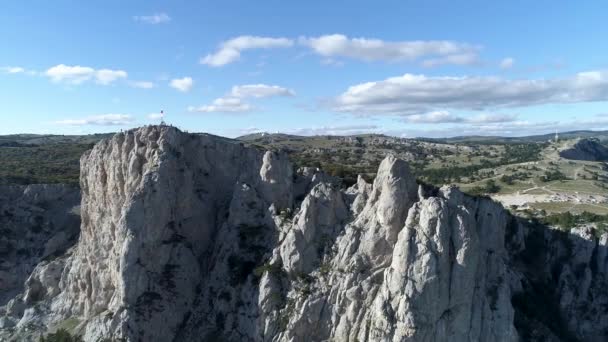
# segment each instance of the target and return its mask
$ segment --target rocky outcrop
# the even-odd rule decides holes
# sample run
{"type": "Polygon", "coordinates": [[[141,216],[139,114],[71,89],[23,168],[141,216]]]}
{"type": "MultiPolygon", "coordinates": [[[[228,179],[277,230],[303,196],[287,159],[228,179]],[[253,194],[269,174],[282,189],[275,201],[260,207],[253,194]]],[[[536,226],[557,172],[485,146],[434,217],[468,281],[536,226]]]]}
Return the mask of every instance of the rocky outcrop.
{"type": "Polygon", "coordinates": [[[311,167],[294,171],[284,154],[248,149],[237,142],[207,135],[186,134],[167,126],[153,126],[121,133],[98,144],[81,159],[82,219],[80,239],[73,249],[37,265],[25,283],[24,291],[8,304],[4,314],[15,326],[0,328],[0,336],[20,340],[62,327],[82,336],[86,342],[109,338],[136,341],[499,341],[559,339],[603,340],[607,336],[608,316],[604,294],[608,235],[596,239],[593,227],[566,234],[514,218],[491,199],[469,197],[453,187],[434,188],[417,184],[406,162],[389,155],[383,160],[372,185],[360,177],[352,187],[344,190],[336,180],[311,167]]]}
{"type": "Polygon", "coordinates": [[[596,139],[580,139],[571,146],[569,146],[559,151],[560,157],[567,159],[589,161],[608,161],[608,148],[603,145],[596,139]]]}

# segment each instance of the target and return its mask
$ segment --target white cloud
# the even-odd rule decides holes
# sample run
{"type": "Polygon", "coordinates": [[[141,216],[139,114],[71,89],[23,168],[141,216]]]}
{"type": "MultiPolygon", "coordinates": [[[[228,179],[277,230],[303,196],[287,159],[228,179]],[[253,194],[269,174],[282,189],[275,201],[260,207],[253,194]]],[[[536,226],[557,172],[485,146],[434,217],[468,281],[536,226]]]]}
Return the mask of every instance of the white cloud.
{"type": "Polygon", "coordinates": [[[45,72],[46,76],[50,77],[52,81],[56,82],[60,82],[65,81],[69,83],[75,84],[79,84],[85,81],[89,80],[94,77],[95,71],[94,69],[89,67],[75,66],[68,66],[63,64],[59,64],[50,68],[45,72]]]}
{"type": "Polygon", "coordinates": [[[261,98],[277,96],[295,96],[295,91],[275,85],[255,84],[251,84],[249,85],[244,85],[234,86],[231,91],[230,96],[240,98],[247,98],[251,97],[256,98],[261,98]]]}
{"type": "Polygon", "coordinates": [[[214,67],[222,66],[236,61],[240,59],[241,53],[243,50],[257,49],[284,48],[293,46],[293,40],[285,38],[276,38],[252,36],[240,36],[221,43],[218,50],[214,53],[201,58],[200,63],[214,67]]]}
{"type": "Polygon", "coordinates": [[[214,112],[221,113],[230,113],[247,112],[252,110],[253,108],[250,104],[244,103],[240,98],[234,98],[229,97],[225,98],[221,98],[215,99],[211,105],[206,105],[198,107],[194,107],[192,106],[188,108],[188,111],[193,112],[210,113],[214,112]]]}
{"type": "Polygon", "coordinates": [[[329,102],[329,107],[336,111],[364,115],[382,114],[413,115],[440,110],[458,109],[479,111],[484,109],[522,107],[552,103],[572,103],[608,100],[608,71],[592,71],[577,74],[569,78],[559,79],[532,79],[510,80],[493,77],[431,77],[408,74],[379,81],[369,82],[351,86],[343,93],[329,102]]]}
{"type": "Polygon", "coordinates": [[[190,91],[192,87],[194,82],[192,78],[190,77],[183,77],[185,78],[171,80],[169,84],[170,86],[171,87],[176,89],[182,92],[186,92],[190,91]]]}
{"type": "Polygon", "coordinates": [[[4,73],[12,74],[23,73],[26,71],[24,68],[20,67],[15,67],[7,66],[9,67],[4,67],[0,68],[4,73]]]}
{"type": "Polygon", "coordinates": [[[164,13],[157,13],[152,15],[136,16],[132,17],[135,21],[149,24],[157,24],[166,23],[170,21],[171,21],[171,17],[168,14],[164,13]]]}
{"type": "Polygon", "coordinates": [[[65,125],[81,126],[86,125],[113,126],[129,125],[133,123],[133,119],[131,115],[123,114],[106,114],[102,115],[92,116],[80,119],[69,119],[57,121],[55,122],[56,124],[65,125]]]}
{"type": "Polygon", "coordinates": [[[97,71],[96,70],[95,79],[96,77],[96,82],[103,85],[107,85],[119,79],[128,77],[126,72],[121,70],[116,70],[102,69],[97,71]]]}
{"type": "Polygon", "coordinates": [[[502,60],[499,65],[501,69],[507,69],[512,68],[515,62],[514,58],[508,57],[502,60]]]}
{"type": "Polygon", "coordinates": [[[211,105],[206,105],[198,107],[189,106],[188,110],[192,112],[221,112],[225,113],[246,112],[253,110],[254,108],[251,104],[244,102],[243,99],[250,98],[259,98],[278,97],[295,96],[295,92],[293,90],[274,85],[256,84],[251,84],[249,85],[240,85],[234,86],[228,94],[213,101],[211,105]]]}
{"type": "Polygon", "coordinates": [[[50,78],[54,82],[64,82],[76,85],[90,80],[94,80],[98,83],[104,85],[110,84],[119,79],[127,78],[127,72],[120,70],[103,69],[97,70],[91,67],[75,66],[70,66],[61,64],[52,67],[45,71],[45,75],[50,78]]]}
{"type": "Polygon", "coordinates": [[[325,57],[344,57],[366,61],[412,61],[425,56],[442,56],[445,58],[427,63],[435,65],[449,63],[462,64],[469,64],[477,61],[476,57],[479,47],[464,43],[449,41],[404,41],[390,42],[377,39],[359,38],[350,38],[341,34],[332,34],[312,38],[300,36],[299,43],[312,48],[314,52],[325,57]]]}
{"type": "Polygon", "coordinates": [[[150,89],[155,87],[156,86],[155,83],[148,81],[133,81],[128,83],[131,87],[145,89],[150,89]]]}

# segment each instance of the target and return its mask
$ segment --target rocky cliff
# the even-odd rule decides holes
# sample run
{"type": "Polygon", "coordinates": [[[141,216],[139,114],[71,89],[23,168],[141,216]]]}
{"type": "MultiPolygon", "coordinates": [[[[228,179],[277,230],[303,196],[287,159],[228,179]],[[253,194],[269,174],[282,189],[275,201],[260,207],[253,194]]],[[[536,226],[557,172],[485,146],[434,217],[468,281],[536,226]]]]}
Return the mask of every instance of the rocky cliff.
{"type": "Polygon", "coordinates": [[[576,160],[593,161],[608,161],[608,149],[603,145],[596,139],[578,139],[574,144],[563,149],[559,153],[560,157],[568,159],[576,160]]]}
{"type": "Polygon", "coordinates": [[[0,327],[0,338],[19,340],[35,339],[42,332],[63,328],[83,336],[85,341],[113,340],[146,341],[429,341],[605,340],[608,336],[608,300],[605,294],[608,236],[588,226],[567,234],[515,218],[490,199],[468,197],[452,186],[438,189],[417,184],[406,163],[389,155],[382,161],[372,185],[360,178],[352,188],[342,189],[340,182],[311,167],[295,171],[284,154],[247,148],[234,141],[206,135],[185,134],[174,128],[153,126],[125,132],[103,141],[81,158],[82,220],[79,242],[65,253],[38,264],[25,283],[25,290],[11,301],[14,311],[2,306],[4,327],[0,327]]]}

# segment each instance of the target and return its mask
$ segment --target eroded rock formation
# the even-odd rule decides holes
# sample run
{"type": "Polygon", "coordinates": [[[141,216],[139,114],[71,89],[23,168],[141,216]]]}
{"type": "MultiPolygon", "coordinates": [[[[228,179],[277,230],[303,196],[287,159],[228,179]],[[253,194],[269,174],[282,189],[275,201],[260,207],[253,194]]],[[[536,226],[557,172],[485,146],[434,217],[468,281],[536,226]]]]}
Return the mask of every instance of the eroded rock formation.
{"type": "Polygon", "coordinates": [[[82,219],[80,239],[72,249],[38,265],[25,282],[25,290],[11,301],[11,309],[4,305],[0,337],[21,341],[61,327],[83,336],[86,342],[109,338],[137,341],[502,341],[555,339],[604,340],[608,335],[606,283],[608,234],[596,237],[592,226],[567,234],[516,219],[491,199],[468,197],[452,186],[438,189],[417,184],[406,163],[389,155],[381,164],[372,185],[360,177],[353,187],[342,190],[339,181],[309,167],[294,172],[285,154],[259,151],[223,138],[183,133],[172,127],[155,126],[121,133],[99,143],[81,159],[82,219]]]}

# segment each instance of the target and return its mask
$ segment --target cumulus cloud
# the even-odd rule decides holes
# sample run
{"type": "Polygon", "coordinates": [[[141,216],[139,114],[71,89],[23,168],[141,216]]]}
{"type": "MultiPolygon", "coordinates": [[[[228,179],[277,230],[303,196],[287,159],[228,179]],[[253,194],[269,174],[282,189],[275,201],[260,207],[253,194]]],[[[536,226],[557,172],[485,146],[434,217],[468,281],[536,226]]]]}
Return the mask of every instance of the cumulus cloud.
{"type": "Polygon", "coordinates": [[[155,87],[156,86],[155,83],[148,81],[131,81],[133,82],[129,82],[129,84],[131,87],[143,89],[150,89],[155,87]]]}
{"type": "Polygon", "coordinates": [[[135,21],[150,24],[157,24],[166,23],[170,21],[171,21],[171,17],[167,14],[165,13],[155,13],[157,14],[138,16],[134,16],[133,18],[135,21]]]}
{"type": "Polygon", "coordinates": [[[88,125],[111,126],[117,126],[128,125],[133,123],[133,119],[131,115],[123,114],[106,114],[102,115],[92,116],[80,119],[67,119],[54,122],[57,124],[66,125],[81,126],[88,125]]]}
{"type": "Polygon", "coordinates": [[[206,105],[198,107],[194,107],[192,106],[187,109],[191,112],[212,113],[216,112],[219,113],[230,113],[247,112],[252,110],[253,108],[250,104],[244,103],[241,99],[237,98],[232,98],[228,97],[226,98],[219,98],[214,100],[211,105],[206,105]]]}
{"type": "Polygon", "coordinates": [[[476,111],[495,108],[503,108],[522,107],[552,103],[572,103],[608,100],[608,71],[591,71],[579,73],[569,78],[557,79],[530,79],[510,80],[493,77],[429,77],[422,75],[407,74],[378,81],[363,83],[349,87],[346,91],[329,102],[330,108],[336,111],[364,115],[382,114],[415,115],[440,110],[458,109],[476,111]]]}
{"type": "Polygon", "coordinates": [[[200,63],[214,67],[219,67],[236,61],[240,59],[242,51],[253,49],[260,49],[281,48],[290,47],[294,44],[293,40],[286,38],[258,37],[257,36],[239,36],[221,43],[218,50],[214,54],[209,54],[200,59],[200,63]]]}
{"type": "Polygon", "coordinates": [[[248,85],[238,85],[233,87],[229,93],[222,97],[215,99],[212,104],[198,107],[189,106],[188,110],[194,112],[213,112],[226,113],[247,112],[253,110],[254,108],[251,104],[244,102],[243,99],[250,98],[254,98],[258,99],[262,98],[295,96],[295,92],[293,90],[275,85],[257,84],[252,84],[248,85]]]}
{"type": "Polygon", "coordinates": [[[512,68],[515,62],[514,58],[508,57],[502,60],[499,65],[501,69],[507,69],[512,68]]]}
{"type": "Polygon", "coordinates": [[[443,56],[443,58],[429,61],[428,66],[442,64],[470,64],[476,61],[479,47],[464,43],[449,41],[403,41],[391,42],[378,39],[358,38],[350,38],[341,34],[334,34],[315,37],[300,37],[299,43],[309,47],[316,53],[324,57],[344,57],[366,61],[412,61],[427,56],[443,56]]]}
{"type": "Polygon", "coordinates": [[[126,78],[128,74],[124,71],[120,70],[100,69],[102,70],[97,70],[95,75],[96,81],[100,84],[107,85],[117,80],[117,79],[126,78]]]}
{"type": "Polygon", "coordinates": [[[169,86],[176,89],[182,92],[186,92],[190,91],[193,86],[194,80],[190,77],[185,77],[183,78],[170,80],[169,86]]]}
{"type": "Polygon", "coordinates": [[[295,92],[293,90],[282,87],[276,85],[256,84],[252,84],[248,85],[242,85],[234,86],[231,91],[230,96],[240,98],[261,98],[277,96],[295,96],[295,92]]]}
{"type": "Polygon", "coordinates": [[[76,65],[77,66],[71,66],[60,64],[47,69],[44,74],[54,82],[60,83],[61,82],[77,85],[90,80],[94,80],[97,84],[108,85],[119,79],[127,78],[127,72],[122,70],[101,69],[97,70],[93,68],[76,65]]]}

